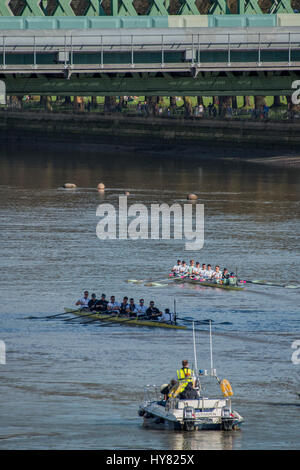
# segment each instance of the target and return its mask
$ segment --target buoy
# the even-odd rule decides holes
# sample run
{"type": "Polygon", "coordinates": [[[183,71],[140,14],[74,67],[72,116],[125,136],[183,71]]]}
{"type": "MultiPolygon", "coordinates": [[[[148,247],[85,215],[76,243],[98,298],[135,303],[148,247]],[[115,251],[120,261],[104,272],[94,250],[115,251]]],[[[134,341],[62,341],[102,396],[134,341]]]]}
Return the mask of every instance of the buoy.
{"type": "Polygon", "coordinates": [[[104,192],[105,188],[105,185],[103,183],[99,183],[97,187],[98,190],[103,190],[104,192]]]}
{"type": "Polygon", "coordinates": [[[187,197],[188,200],[196,200],[198,198],[197,195],[191,193],[191,195],[190,193],[187,197]]]}
{"type": "Polygon", "coordinates": [[[64,188],[69,189],[75,188],[77,187],[76,184],[70,183],[65,183],[63,186],[64,188]]]}

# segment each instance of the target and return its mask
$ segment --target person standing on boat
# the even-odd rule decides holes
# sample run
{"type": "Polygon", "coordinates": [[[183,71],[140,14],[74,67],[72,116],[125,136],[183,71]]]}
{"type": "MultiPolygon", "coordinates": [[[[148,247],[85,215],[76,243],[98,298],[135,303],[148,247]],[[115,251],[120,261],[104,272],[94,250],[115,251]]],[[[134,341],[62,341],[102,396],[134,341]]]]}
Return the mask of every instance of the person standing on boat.
{"type": "Polygon", "coordinates": [[[107,310],[111,313],[119,313],[120,309],[120,305],[119,303],[115,301],[115,296],[111,296],[110,299],[110,301],[107,306],[107,310]]]}
{"type": "Polygon", "coordinates": [[[89,298],[89,293],[88,291],[84,291],[84,296],[76,302],[75,306],[80,306],[82,308],[88,308],[88,304],[90,299],[89,298]]]}
{"type": "Polygon", "coordinates": [[[152,320],[158,320],[162,313],[159,309],[154,306],[154,301],[150,301],[148,309],[146,311],[146,315],[152,320]]]}
{"type": "Polygon", "coordinates": [[[194,370],[190,369],[188,360],[183,360],[182,363],[182,368],[178,370],[177,371],[177,378],[181,385],[181,389],[180,392],[182,392],[186,388],[189,383],[193,386],[195,385],[195,381],[194,376],[195,378],[194,370]]]}

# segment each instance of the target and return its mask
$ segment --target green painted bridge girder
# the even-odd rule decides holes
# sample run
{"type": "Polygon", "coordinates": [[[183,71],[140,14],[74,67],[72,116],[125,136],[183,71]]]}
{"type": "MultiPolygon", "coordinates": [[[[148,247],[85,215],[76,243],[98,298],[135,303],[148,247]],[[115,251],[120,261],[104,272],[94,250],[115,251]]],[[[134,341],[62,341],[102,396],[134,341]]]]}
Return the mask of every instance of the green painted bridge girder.
{"type": "MultiPolygon", "coordinates": [[[[85,0],[86,7],[84,12],[78,10],[78,5],[72,0],[56,0],[55,4],[50,0],[19,0],[18,15],[25,17],[32,16],[76,16],[80,15],[89,16],[137,16],[145,13],[141,12],[140,8],[135,6],[134,0],[110,0],[110,9],[106,11],[103,5],[103,0],[85,0]]],[[[262,11],[257,0],[238,0],[238,14],[245,14],[284,13],[294,13],[290,0],[272,0],[271,4],[268,11],[262,11]]],[[[175,8],[171,4],[170,0],[147,0],[148,6],[147,15],[154,16],[162,15],[165,16],[170,14],[170,7],[175,8]]],[[[202,8],[196,0],[179,0],[179,6],[176,12],[172,11],[172,14],[181,15],[196,15],[203,14],[202,8]]],[[[204,14],[232,14],[228,4],[228,0],[210,0],[210,5],[209,10],[204,14]]],[[[11,0],[0,0],[0,16],[14,16],[15,9],[11,6],[11,0]]]]}
{"type": "Polygon", "coordinates": [[[283,95],[289,95],[293,93],[292,83],[300,78],[300,70],[283,75],[279,72],[266,72],[262,71],[255,74],[247,72],[227,72],[221,74],[217,72],[203,72],[198,74],[196,78],[189,76],[175,76],[169,73],[142,73],[122,74],[109,74],[102,73],[95,76],[90,75],[72,75],[70,79],[53,77],[31,76],[25,76],[16,78],[12,76],[0,77],[6,83],[6,91],[8,95],[23,95],[28,94],[35,95],[96,96],[114,96],[133,95],[142,96],[146,95],[169,96],[217,96],[237,96],[260,95],[268,96],[283,95]]]}

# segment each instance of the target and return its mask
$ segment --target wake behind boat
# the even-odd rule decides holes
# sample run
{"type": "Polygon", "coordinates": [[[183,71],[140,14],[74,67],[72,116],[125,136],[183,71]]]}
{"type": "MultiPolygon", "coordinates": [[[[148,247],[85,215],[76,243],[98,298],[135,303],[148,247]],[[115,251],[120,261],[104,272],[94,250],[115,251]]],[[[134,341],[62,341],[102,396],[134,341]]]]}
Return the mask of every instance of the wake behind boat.
{"type": "Polygon", "coordinates": [[[195,340],[195,330],[193,329],[195,372],[189,368],[187,361],[182,361],[182,367],[177,373],[177,381],[173,380],[168,384],[163,384],[160,389],[160,393],[164,395],[163,398],[159,399],[159,392],[155,386],[147,385],[144,390],[144,398],[139,407],[138,414],[143,418],[145,426],[162,428],[174,430],[192,431],[211,430],[221,430],[228,431],[238,429],[244,420],[242,416],[236,411],[232,409],[232,400],[233,392],[230,383],[225,379],[221,380],[217,377],[215,368],[213,370],[212,352],[211,321],[210,324],[210,335],[211,367],[210,376],[217,380],[222,391],[223,397],[211,398],[205,397],[200,379],[200,375],[207,375],[207,371],[197,371],[197,362],[195,340]]]}

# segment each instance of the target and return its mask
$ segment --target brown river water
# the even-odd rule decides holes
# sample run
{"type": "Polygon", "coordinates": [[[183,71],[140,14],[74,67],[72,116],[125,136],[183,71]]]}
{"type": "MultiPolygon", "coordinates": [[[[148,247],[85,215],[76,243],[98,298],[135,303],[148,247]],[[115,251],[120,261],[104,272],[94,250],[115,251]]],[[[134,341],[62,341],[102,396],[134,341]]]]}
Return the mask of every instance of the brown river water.
{"type": "MultiPolygon", "coordinates": [[[[1,275],[0,338],[6,345],[6,364],[0,364],[0,449],[158,449],[172,450],[219,449],[300,449],[300,386],[299,375],[300,365],[292,362],[293,342],[300,339],[300,289],[247,284],[243,292],[182,285],[167,284],[159,287],[128,283],[128,279],[164,279],[178,258],[222,265],[238,272],[240,279],[258,279],[299,285],[300,168],[276,167],[233,160],[221,160],[213,153],[210,159],[171,157],[157,150],[155,155],[142,156],[136,150],[123,155],[121,149],[108,154],[101,147],[93,152],[59,149],[7,148],[0,151],[1,257],[1,275]],[[176,306],[178,317],[213,320],[214,365],[219,376],[229,380],[234,390],[233,405],[245,420],[241,431],[182,433],[144,428],[137,411],[146,384],[162,385],[174,377],[183,357],[193,362],[192,330],[174,330],[113,325],[105,327],[96,322],[85,325],[77,321],[65,322],[63,316],[50,320],[36,318],[62,312],[65,306],[73,307],[85,288],[97,294],[115,295],[119,301],[126,295],[149,302],[152,298],[161,309],[176,306]],[[185,204],[187,193],[196,193],[205,213],[205,240],[202,250],[186,251],[183,239],[100,240],[96,234],[98,204],[108,203],[117,208],[119,197],[129,190],[128,204],[140,203],[148,207],[154,203],[185,204]],[[77,190],[61,189],[64,182],[75,182],[77,190]],[[95,188],[101,180],[106,184],[105,194],[98,193],[95,188]]],[[[209,369],[209,343],[208,326],[200,325],[196,333],[198,366],[209,369]]],[[[207,391],[220,397],[219,386],[207,379],[207,391]]]]}

